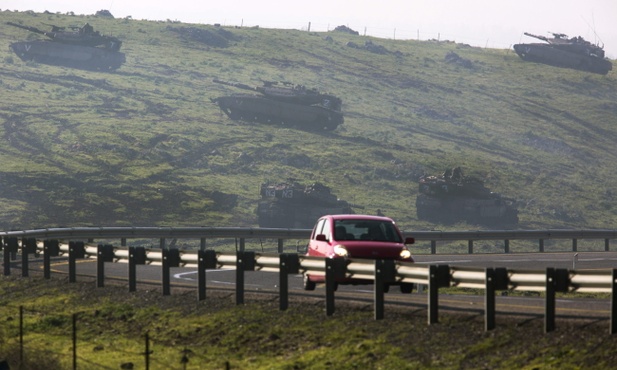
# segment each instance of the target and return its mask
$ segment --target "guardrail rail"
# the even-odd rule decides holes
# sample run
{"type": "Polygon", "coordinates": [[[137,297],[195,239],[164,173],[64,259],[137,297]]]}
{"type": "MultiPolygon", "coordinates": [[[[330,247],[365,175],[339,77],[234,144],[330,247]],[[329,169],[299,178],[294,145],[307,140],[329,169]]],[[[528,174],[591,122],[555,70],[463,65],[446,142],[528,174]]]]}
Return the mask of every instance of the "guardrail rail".
{"type": "MultiPolygon", "coordinates": [[[[161,265],[163,296],[171,293],[170,267],[189,267],[198,269],[198,300],[206,300],[206,270],[211,269],[234,269],[236,273],[236,304],[244,304],[244,271],[267,271],[279,273],[279,299],[281,311],[288,308],[288,278],[290,274],[309,273],[325,275],[326,315],[334,315],[336,280],[345,277],[374,280],[374,316],[376,320],[384,318],[384,288],[391,283],[411,283],[427,286],[428,325],[438,322],[439,288],[452,287],[485,289],[485,330],[495,329],[495,292],[506,290],[545,292],[545,333],[555,330],[555,294],[559,292],[586,292],[609,293],[611,297],[610,334],[617,332],[617,269],[608,269],[588,271],[548,268],[544,271],[497,268],[466,268],[444,265],[425,265],[389,260],[332,259],[303,256],[296,253],[261,253],[244,250],[242,241],[236,253],[223,253],[212,250],[183,251],[166,247],[165,238],[197,238],[205,247],[205,238],[269,238],[278,240],[278,247],[281,252],[284,239],[308,238],[310,230],[217,228],[82,228],[78,229],[54,229],[2,232],[2,240],[4,275],[10,275],[12,261],[20,252],[22,276],[28,277],[29,256],[43,254],[43,278],[51,278],[51,257],[68,257],[69,282],[76,282],[76,260],[87,258],[97,259],[97,287],[104,287],[105,263],[128,263],[128,291],[136,291],[138,265],[161,265]],[[161,248],[126,247],[126,238],[159,238],[161,248]],[[121,238],[120,247],[109,244],[95,244],[93,239],[108,239],[121,238]]],[[[608,250],[610,240],[617,237],[615,231],[559,231],[451,232],[408,232],[418,240],[485,240],[508,238],[503,240],[546,238],[581,239],[604,239],[608,250]]]]}

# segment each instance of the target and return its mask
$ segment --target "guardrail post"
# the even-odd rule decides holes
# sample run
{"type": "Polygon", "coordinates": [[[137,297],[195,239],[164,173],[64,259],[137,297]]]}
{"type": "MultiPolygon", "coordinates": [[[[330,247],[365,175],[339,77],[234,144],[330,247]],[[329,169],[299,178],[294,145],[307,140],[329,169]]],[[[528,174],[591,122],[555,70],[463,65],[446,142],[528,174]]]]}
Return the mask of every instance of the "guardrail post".
{"type": "Polygon", "coordinates": [[[605,239],[605,251],[607,251],[607,253],[610,249],[610,243],[609,239],[605,239]]]}
{"type": "Polygon", "coordinates": [[[170,282],[171,284],[170,275],[170,267],[179,267],[180,263],[180,254],[178,249],[169,249],[165,248],[161,250],[162,254],[162,287],[164,296],[171,294],[170,289],[170,282]]]}
{"type": "Polygon", "coordinates": [[[473,254],[473,240],[469,240],[468,243],[468,254],[473,254]]]}
{"type": "Polygon", "coordinates": [[[21,245],[22,269],[22,277],[29,277],[29,268],[28,264],[30,259],[28,258],[30,253],[36,253],[36,239],[32,238],[23,238],[21,245]]]}
{"type": "Polygon", "coordinates": [[[73,242],[75,241],[70,241],[69,244],[69,282],[73,283],[76,282],[76,260],[79,258],[85,258],[85,250],[84,243],[81,241],[73,242]]]}
{"type": "MultiPolygon", "coordinates": [[[[244,271],[253,271],[255,268],[255,253],[252,251],[244,251],[242,250],[237,252],[236,257],[236,304],[240,305],[244,303],[244,271]]],[[[241,238],[241,247],[244,243],[244,238],[241,238]]]]}
{"type": "Polygon", "coordinates": [[[572,242],[572,251],[575,252],[577,251],[577,239],[573,239],[572,242]]]}
{"type": "Polygon", "coordinates": [[[539,252],[544,252],[544,239],[539,239],[539,252]]]}
{"type": "Polygon", "coordinates": [[[17,238],[15,236],[14,240],[15,238],[14,244],[10,245],[10,260],[13,261],[17,259],[17,254],[19,247],[19,243],[17,238]]]}
{"type": "Polygon", "coordinates": [[[325,265],[326,269],[325,273],[326,287],[326,315],[329,316],[333,315],[335,310],[335,291],[338,284],[336,280],[345,276],[346,270],[346,260],[339,258],[325,258],[325,265]]]}
{"type": "Polygon", "coordinates": [[[486,268],[485,289],[485,331],[493,330],[495,327],[495,294],[496,290],[506,290],[508,287],[508,277],[506,268],[486,268]]]}
{"type": "Polygon", "coordinates": [[[51,275],[51,257],[57,257],[59,254],[59,240],[44,240],[44,256],[43,254],[44,260],[44,279],[50,279],[51,275]]]}
{"type": "Polygon", "coordinates": [[[394,281],[396,272],[394,262],[394,260],[375,260],[374,269],[374,320],[380,320],[384,318],[384,297],[385,285],[394,281]]]}
{"type": "Polygon", "coordinates": [[[441,287],[448,287],[450,283],[450,274],[448,265],[429,265],[429,276],[428,299],[428,325],[438,323],[438,289],[441,287]]]}
{"type": "Polygon", "coordinates": [[[205,249],[206,251],[206,238],[200,238],[200,250],[204,251],[205,249]]]}
{"type": "Polygon", "coordinates": [[[278,244],[278,253],[281,254],[284,252],[284,239],[279,239],[277,240],[278,244]]]}
{"type": "Polygon", "coordinates": [[[617,333],[617,270],[613,269],[611,276],[613,280],[611,282],[611,321],[610,334],[614,334],[617,333]]]}
{"type": "Polygon", "coordinates": [[[298,254],[294,253],[290,254],[284,253],[279,254],[279,276],[280,298],[280,310],[283,311],[288,308],[288,274],[299,274],[299,258],[298,254]]]}
{"type": "Polygon", "coordinates": [[[146,256],[146,252],[144,247],[129,247],[129,264],[128,268],[129,292],[133,292],[136,291],[136,265],[141,264],[145,264],[146,256]]]}
{"type": "Polygon", "coordinates": [[[3,239],[2,237],[3,260],[3,268],[4,270],[3,275],[5,276],[9,276],[10,274],[10,252],[8,246],[8,237],[4,237],[3,239]]]}
{"type": "Polygon", "coordinates": [[[431,254],[436,254],[436,240],[431,240],[431,254]]]}
{"type": "Polygon", "coordinates": [[[198,252],[198,300],[200,301],[206,299],[206,269],[216,269],[216,254],[214,250],[204,250],[200,249],[198,252]]]}
{"type": "Polygon", "coordinates": [[[510,254],[510,241],[511,240],[508,239],[504,240],[504,253],[508,254],[509,252],[510,254]]]}
{"type": "Polygon", "coordinates": [[[545,333],[551,332],[555,330],[555,292],[567,292],[569,283],[569,274],[567,269],[546,268],[546,291],[545,314],[545,333]]]}
{"type": "Polygon", "coordinates": [[[114,253],[112,245],[103,245],[99,244],[97,247],[97,287],[104,287],[104,262],[113,262],[114,253]]]}

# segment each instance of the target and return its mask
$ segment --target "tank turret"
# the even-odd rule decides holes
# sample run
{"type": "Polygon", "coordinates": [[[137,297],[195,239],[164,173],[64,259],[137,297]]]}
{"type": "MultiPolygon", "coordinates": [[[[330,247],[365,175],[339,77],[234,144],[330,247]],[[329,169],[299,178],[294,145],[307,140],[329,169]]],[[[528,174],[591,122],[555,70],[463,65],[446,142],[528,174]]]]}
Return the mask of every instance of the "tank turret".
{"type": "Polygon", "coordinates": [[[345,121],[341,112],[342,100],[334,95],[321,93],[314,89],[285,82],[264,82],[262,86],[250,86],[245,84],[225,81],[214,79],[213,82],[252,92],[254,94],[238,94],[211,99],[229,117],[234,120],[242,120],[254,122],[293,126],[315,130],[333,130],[345,121]]]}
{"type": "Polygon", "coordinates": [[[591,43],[580,36],[570,38],[566,35],[561,33],[552,33],[553,37],[546,37],[525,32],[524,35],[544,41],[546,43],[537,43],[515,44],[513,47],[515,51],[523,60],[546,64],[554,66],[576,69],[605,75],[612,70],[612,63],[606,59],[603,47],[591,43]]]}
{"type": "Polygon", "coordinates": [[[287,182],[262,184],[260,188],[260,200],[257,207],[258,223],[260,227],[283,228],[293,228],[308,229],[313,227],[315,220],[326,214],[350,214],[354,213],[352,208],[363,208],[337,198],[328,187],[320,183],[315,183],[305,186],[290,178],[287,182]]]}
{"type": "Polygon", "coordinates": [[[460,222],[497,227],[512,227],[518,224],[518,211],[514,206],[514,201],[489,190],[480,179],[464,176],[461,167],[445,170],[442,175],[422,177],[419,181],[418,194],[416,198],[416,206],[418,219],[436,223],[449,224],[460,222]]]}
{"type": "Polygon", "coordinates": [[[27,41],[17,42],[10,45],[13,51],[24,61],[33,61],[45,64],[57,65],[75,68],[98,70],[111,70],[119,68],[125,61],[125,55],[119,51],[123,42],[114,36],[101,35],[99,31],[95,31],[91,25],[87,23],[80,27],[63,27],[51,25],[51,31],[43,31],[35,27],[21,25],[11,22],[6,22],[9,25],[46,36],[48,40],[27,41]]]}

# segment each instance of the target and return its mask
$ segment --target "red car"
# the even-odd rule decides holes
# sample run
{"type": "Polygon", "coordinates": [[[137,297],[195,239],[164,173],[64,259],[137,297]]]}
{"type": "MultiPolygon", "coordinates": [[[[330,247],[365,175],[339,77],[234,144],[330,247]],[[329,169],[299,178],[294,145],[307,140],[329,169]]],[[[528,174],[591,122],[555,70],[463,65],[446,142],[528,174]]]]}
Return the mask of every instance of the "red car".
{"type": "MultiPolygon", "coordinates": [[[[404,238],[393,220],[387,217],[364,215],[347,214],[345,215],[327,215],[320,218],[315,225],[310,238],[306,255],[333,258],[389,259],[410,262],[414,261],[406,244],[414,244],[414,238],[404,238]]],[[[304,290],[314,290],[316,283],[325,282],[325,275],[304,274],[304,290]]],[[[363,284],[372,283],[372,281],[345,278],[336,282],[340,284],[363,284]]],[[[401,292],[410,293],[414,285],[410,283],[400,283],[401,292]]]]}

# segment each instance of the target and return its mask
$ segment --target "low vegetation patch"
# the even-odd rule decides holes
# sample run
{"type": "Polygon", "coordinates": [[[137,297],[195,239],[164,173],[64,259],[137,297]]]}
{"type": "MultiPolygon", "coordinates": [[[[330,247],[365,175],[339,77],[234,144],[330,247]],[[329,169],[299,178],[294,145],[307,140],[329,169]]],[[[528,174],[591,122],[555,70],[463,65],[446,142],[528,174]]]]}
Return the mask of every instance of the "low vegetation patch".
{"type": "Polygon", "coordinates": [[[21,278],[10,276],[0,278],[0,314],[4,323],[0,327],[0,360],[6,359],[12,368],[19,368],[20,358],[19,327],[20,307],[23,307],[23,369],[71,369],[73,359],[72,322],[76,318],[76,348],[78,368],[87,369],[143,368],[146,361],[146,336],[149,344],[149,365],[151,369],[348,369],[463,369],[496,368],[557,369],[567,368],[606,369],[617,361],[617,342],[608,333],[606,319],[594,322],[559,320],[556,332],[543,333],[542,317],[532,318],[498,317],[498,328],[485,333],[482,315],[445,312],[441,314],[439,324],[427,326],[426,310],[387,306],[385,320],[374,321],[371,304],[338,301],[335,315],[327,318],[323,299],[292,296],[288,311],[279,311],[277,296],[248,294],[243,305],[235,305],[234,291],[209,290],[206,301],[198,302],[194,292],[175,291],[169,296],[162,296],[159,288],[142,288],[129,293],[125,285],[109,285],[97,289],[93,280],[69,284],[66,279],[21,278]]]}

